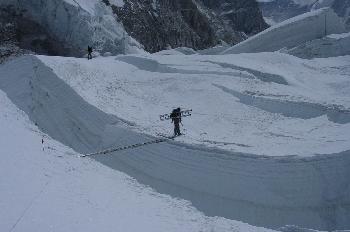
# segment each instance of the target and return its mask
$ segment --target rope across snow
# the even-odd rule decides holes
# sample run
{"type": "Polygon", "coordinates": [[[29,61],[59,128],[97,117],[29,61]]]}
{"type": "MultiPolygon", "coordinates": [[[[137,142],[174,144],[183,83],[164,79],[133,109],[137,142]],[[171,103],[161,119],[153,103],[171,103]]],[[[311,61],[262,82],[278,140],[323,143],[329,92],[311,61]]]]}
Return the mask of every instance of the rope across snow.
{"type": "Polygon", "coordinates": [[[99,155],[108,154],[115,152],[120,151],[131,149],[135,149],[136,148],[153,144],[161,143],[174,138],[175,137],[164,137],[164,138],[153,140],[148,142],[140,143],[135,144],[121,147],[113,148],[101,151],[94,153],[82,155],[79,157],[87,157],[99,155]]]}

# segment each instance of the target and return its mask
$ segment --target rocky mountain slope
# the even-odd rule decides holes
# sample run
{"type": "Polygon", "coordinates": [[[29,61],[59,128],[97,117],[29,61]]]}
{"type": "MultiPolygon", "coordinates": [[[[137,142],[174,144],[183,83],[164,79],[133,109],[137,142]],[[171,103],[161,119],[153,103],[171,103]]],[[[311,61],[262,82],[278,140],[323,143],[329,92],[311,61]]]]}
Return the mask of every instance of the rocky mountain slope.
{"type": "Polygon", "coordinates": [[[215,45],[223,41],[227,43],[234,44],[244,39],[249,35],[257,33],[268,27],[264,21],[258,6],[255,0],[222,0],[218,1],[206,0],[156,0],[152,1],[148,0],[136,0],[124,1],[125,4],[117,6],[111,0],[103,0],[107,5],[111,5],[114,12],[123,24],[127,32],[144,46],[147,51],[152,52],[156,52],[171,47],[188,47],[196,49],[204,49],[215,45]]]}

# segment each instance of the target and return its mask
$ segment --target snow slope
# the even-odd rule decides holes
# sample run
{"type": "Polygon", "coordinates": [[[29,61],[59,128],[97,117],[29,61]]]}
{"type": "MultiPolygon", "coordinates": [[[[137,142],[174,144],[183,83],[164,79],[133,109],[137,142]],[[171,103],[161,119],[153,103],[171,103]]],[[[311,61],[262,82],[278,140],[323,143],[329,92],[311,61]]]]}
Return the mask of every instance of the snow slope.
{"type": "Polygon", "coordinates": [[[226,50],[221,54],[253,53],[256,52],[267,52],[276,51],[286,47],[289,48],[295,47],[303,43],[316,39],[321,38],[327,35],[341,33],[345,32],[345,26],[341,19],[334,12],[331,8],[323,8],[318,10],[317,10],[294,17],[283,22],[275,25],[260,33],[226,50]]]}
{"type": "Polygon", "coordinates": [[[150,188],[140,184],[130,177],[122,173],[106,167],[92,160],[79,158],[75,152],[44,134],[30,121],[28,117],[9,100],[4,92],[0,90],[0,152],[1,156],[0,165],[0,231],[58,231],[122,231],[157,231],[161,232],[168,231],[214,231],[255,232],[272,231],[266,229],[253,227],[246,224],[217,217],[207,217],[192,207],[188,201],[176,199],[157,193],[150,188]],[[44,138],[45,150],[42,152],[41,139],[44,138]]]}
{"type": "Polygon", "coordinates": [[[309,59],[314,58],[341,56],[350,55],[350,33],[344,33],[342,34],[336,34],[330,35],[321,39],[314,40],[298,46],[287,51],[285,51],[289,54],[297,56],[301,58],[305,58],[309,59]]]}
{"type": "Polygon", "coordinates": [[[329,230],[349,228],[350,202],[349,195],[349,144],[348,83],[349,57],[343,57],[308,61],[277,53],[216,56],[124,56],[94,59],[89,61],[84,59],[38,56],[26,56],[10,62],[1,67],[0,87],[16,105],[26,112],[39,128],[58,140],[81,152],[92,151],[111,146],[116,147],[154,140],[153,133],[171,131],[170,121],[161,122],[156,119],[158,114],[167,112],[173,106],[194,107],[194,117],[184,119],[186,135],[177,140],[95,157],[101,162],[115,169],[120,170],[163,193],[189,200],[197,208],[207,215],[222,216],[260,226],[276,228],[289,224],[312,228],[329,230]],[[185,145],[182,141],[198,145],[185,145]],[[202,145],[211,145],[217,148],[210,148],[202,145]],[[306,158],[300,158],[292,155],[298,155],[306,158]]]}
{"type": "Polygon", "coordinates": [[[216,56],[180,56],[176,55],[140,56],[124,56],[96,59],[90,62],[84,59],[78,59],[40,56],[41,60],[52,68],[56,74],[77,91],[84,99],[105,112],[116,115],[135,124],[134,129],[138,131],[156,136],[159,133],[172,134],[171,123],[159,121],[159,115],[171,111],[172,107],[192,108],[194,112],[192,117],[184,119],[185,136],[178,139],[185,142],[217,147],[229,150],[269,156],[284,156],[288,155],[311,156],[318,153],[336,153],[350,149],[348,132],[350,124],[343,124],[350,121],[349,115],[349,57],[344,57],[309,61],[278,53],[261,53],[263,54],[216,56]]]}

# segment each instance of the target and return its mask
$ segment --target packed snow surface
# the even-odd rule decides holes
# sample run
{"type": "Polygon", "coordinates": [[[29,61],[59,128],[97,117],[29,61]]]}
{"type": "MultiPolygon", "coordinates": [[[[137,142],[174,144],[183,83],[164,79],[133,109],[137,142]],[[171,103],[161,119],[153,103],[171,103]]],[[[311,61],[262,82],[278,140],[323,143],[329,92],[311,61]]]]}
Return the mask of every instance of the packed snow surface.
{"type": "Polygon", "coordinates": [[[84,59],[38,56],[24,56],[0,66],[0,87],[17,107],[24,111],[39,128],[53,138],[80,152],[87,153],[110,147],[118,147],[151,141],[158,138],[157,133],[171,134],[171,121],[161,122],[158,118],[159,114],[168,112],[174,107],[193,108],[193,116],[183,119],[185,135],[170,141],[94,157],[104,164],[127,173],[142,183],[149,185],[159,192],[190,200],[194,206],[209,216],[222,216],[260,226],[275,228],[291,224],[303,227],[328,230],[349,228],[350,203],[349,184],[350,173],[349,138],[348,90],[349,56],[309,61],[278,53],[215,56],[183,55],[123,56],[93,59],[89,61],[84,59]]]}
{"type": "Polygon", "coordinates": [[[350,83],[349,78],[350,56],[326,59],[304,60],[280,53],[263,53],[256,54],[217,56],[161,56],[122,56],[96,59],[92,61],[81,59],[53,57],[38,57],[45,63],[51,67],[56,74],[76,90],[83,98],[103,111],[117,116],[133,123],[135,130],[155,136],[159,133],[172,135],[172,126],[170,121],[159,121],[159,115],[170,112],[175,106],[185,109],[193,109],[193,116],[183,120],[185,136],[178,138],[179,141],[223,148],[229,150],[269,156],[286,156],[290,155],[309,156],[336,153],[350,149],[350,110],[350,83]]]}
{"type": "Polygon", "coordinates": [[[340,34],[333,34],[326,36],[333,39],[337,39],[337,40],[346,38],[350,37],[350,33],[344,33],[340,34]]]}
{"type": "Polygon", "coordinates": [[[79,158],[77,153],[44,134],[7,98],[5,93],[0,90],[0,143],[1,151],[0,174],[0,231],[7,231],[106,231],[157,231],[161,232],[168,231],[215,231],[256,232],[271,231],[266,229],[253,227],[246,224],[217,217],[207,217],[193,207],[188,201],[176,199],[157,193],[150,188],[138,183],[132,178],[122,173],[106,167],[92,160],[79,158]],[[41,139],[44,138],[44,150],[42,150],[41,139]]]}
{"type": "Polygon", "coordinates": [[[283,48],[291,48],[312,40],[321,38],[327,35],[345,32],[345,26],[343,22],[331,8],[322,8],[317,10],[297,16],[277,24],[254,36],[224,51],[223,54],[251,53],[258,52],[270,52],[279,50],[283,48]]]}

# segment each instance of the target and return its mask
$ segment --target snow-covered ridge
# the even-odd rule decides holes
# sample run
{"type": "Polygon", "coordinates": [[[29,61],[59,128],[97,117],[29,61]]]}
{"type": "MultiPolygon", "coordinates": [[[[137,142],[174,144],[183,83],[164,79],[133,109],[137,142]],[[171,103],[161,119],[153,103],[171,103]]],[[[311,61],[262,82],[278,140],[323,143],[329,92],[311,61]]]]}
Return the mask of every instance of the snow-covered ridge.
{"type": "Polygon", "coordinates": [[[323,8],[318,10],[303,14],[287,20],[281,23],[277,24],[258,34],[224,51],[223,54],[249,53],[256,52],[261,52],[276,51],[281,49],[294,47],[306,42],[323,37],[327,35],[341,33],[345,32],[345,26],[343,22],[331,8],[323,8]]]}
{"type": "Polygon", "coordinates": [[[116,21],[110,8],[109,8],[100,1],[96,0],[49,0],[43,1],[29,0],[0,0],[0,6],[12,5],[17,9],[25,12],[25,16],[33,20],[46,29],[52,37],[57,38],[65,47],[71,51],[71,55],[80,56],[86,54],[87,45],[93,46],[95,50],[101,53],[108,52],[115,54],[136,52],[140,46],[137,42],[128,36],[122,25],[116,21]]]}
{"type": "Polygon", "coordinates": [[[332,34],[327,36],[328,38],[335,39],[337,40],[346,38],[350,37],[350,33],[343,33],[341,34],[332,34]]]}

